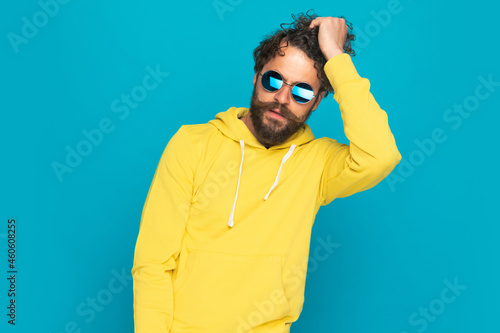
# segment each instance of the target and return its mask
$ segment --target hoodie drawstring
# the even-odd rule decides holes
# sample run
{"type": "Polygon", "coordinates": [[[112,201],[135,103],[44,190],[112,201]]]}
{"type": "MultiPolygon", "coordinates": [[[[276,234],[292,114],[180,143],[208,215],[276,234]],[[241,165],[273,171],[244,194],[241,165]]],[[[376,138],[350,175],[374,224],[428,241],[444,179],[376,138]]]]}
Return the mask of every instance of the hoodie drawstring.
{"type": "Polygon", "coordinates": [[[230,215],[229,219],[228,224],[230,227],[233,227],[234,223],[234,219],[233,221],[235,208],[240,182],[242,167],[244,156],[244,149],[245,145],[244,144],[244,140],[240,140],[241,154],[242,154],[241,159],[239,172],[238,179],[237,187],[233,205],[230,215]]]}
{"type": "Polygon", "coordinates": [[[273,190],[278,184],[279,176],[283,165],[289,158],[292,154],[296,146],[295,144],[292,144],[290,147],[289,151],[286,153],[281,162],[278,172],[276,176],[275,182],[273,184],[271,188],[264,198],[264,200],[267,200],[270,194],[273,190]]]}
{"type": "MultiPolygon", "coordinates": [[[[234,218],[235,207],[237,199],[239,188],[242,169],[243,162],[244,158],[244,146],[245,148],[244,140],[240,140],[241,154],[242,154],[241,159],[239,172],[236,192],[233,205],[228,222],[228,226],[233,227],[234,223],[233,217],[234,218]]],[[[279,177],[282,167],[286,161],[290,158],[296,146],[295,144],[292,144],[287,152],[284,157],[283,157],[274,182],[271,188],[264,198],[264,200],[267,200],[269,196],[276,186],[278,185],[279,177]]]]}

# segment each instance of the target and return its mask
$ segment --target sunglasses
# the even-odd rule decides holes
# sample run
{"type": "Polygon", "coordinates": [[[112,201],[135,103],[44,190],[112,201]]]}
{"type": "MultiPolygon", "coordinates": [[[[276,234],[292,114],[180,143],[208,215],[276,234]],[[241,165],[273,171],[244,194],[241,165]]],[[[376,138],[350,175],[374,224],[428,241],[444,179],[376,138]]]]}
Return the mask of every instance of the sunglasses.
{"type": "Polygon", "coordinates": [[[283,83],[291,87],[292,96],[295,101],[301,104],[305,104],[311,101],[315,97],[312,86],[304,82],[296,83],[292,85],[284,81],[280,73],[274,70],[269,70],[263,74],[259,73],[262,76],[261,81],[262,85],[266,91],[271,92],[275,92],[281,89],[283,85],[283,83]]]}

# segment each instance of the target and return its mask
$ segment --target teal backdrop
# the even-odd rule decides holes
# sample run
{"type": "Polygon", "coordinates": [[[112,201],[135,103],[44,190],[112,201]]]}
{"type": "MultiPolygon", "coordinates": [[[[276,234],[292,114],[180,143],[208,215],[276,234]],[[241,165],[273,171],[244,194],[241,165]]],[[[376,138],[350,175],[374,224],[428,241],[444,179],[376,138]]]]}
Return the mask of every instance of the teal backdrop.
{"type": "MultiPolygon", "coordinates": [[[[500,332],[500,259],[498,203],[499,176],[497,139],[500,105],[500,86],[498,4],[482,0],[462,4],[455,1],[378,0],[372,1],[259,1],[241,0],[165,1],[26,0],[5,3],[0,13],[1,137],[0,286],[1,332],[65,333],[70,332],[133,332],[133,293],[130,273],[142,209],[157,163],[166,144],[181,125],[203,123],[232,106],[249,106],[253,74],[252,51],[263,37],[291,19],[291,15],[313,8],[319,16],[343,16],[354,26],[356,56],[351,57],[360,75],[370,80],[372,94],[385,112],[403,159],[390,176],[374,188],[334,202],[320,209],[313,228],[304,307],[300,319],[292,325],[292,333],[321,332],[351,333],[500,332]],[[8,226],[16,224],[14,282],[10,279],[8,226]],[[11,300],[15,299],[15,325],[8,324],[11,300]],[[330,242],[328,256],[314,254],[330,242]],[[7,295],[13,282],[15,298],[7,295]]],[[[337,103],[330,94],[308,121],[316,137],[327,136],[348,144],[337,103]]]]}

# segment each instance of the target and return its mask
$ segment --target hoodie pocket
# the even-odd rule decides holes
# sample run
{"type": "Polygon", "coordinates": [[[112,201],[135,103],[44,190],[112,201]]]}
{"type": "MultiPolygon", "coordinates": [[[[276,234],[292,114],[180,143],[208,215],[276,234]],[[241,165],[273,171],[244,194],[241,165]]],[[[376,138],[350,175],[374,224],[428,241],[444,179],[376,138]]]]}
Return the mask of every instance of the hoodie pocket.
{"type": "Polygon", "coordinates": [[[224,253],[201,250],[191,250],[184,272],[174,284],[174,317],[176,322],[188,328],[208,331],[214,329],[219,332],[239,329],[244,331],[263,323],[281,318],[287,315],[291,309],[284,292],[282,281],[281,256],[277,255],[244,255],[224,253]]]}

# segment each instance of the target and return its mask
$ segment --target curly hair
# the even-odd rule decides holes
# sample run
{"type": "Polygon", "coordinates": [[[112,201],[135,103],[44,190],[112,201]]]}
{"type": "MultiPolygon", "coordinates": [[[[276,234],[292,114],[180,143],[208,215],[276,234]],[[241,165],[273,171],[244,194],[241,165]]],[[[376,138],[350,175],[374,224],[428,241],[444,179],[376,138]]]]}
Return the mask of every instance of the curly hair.
{"type": "MultiPolygon", "coordinates": [[[[279,26],[282,28],[277,30],[272,34],[266,36],[254,50],[253,55],[255,62],[254,69],[256,73],[261,71],[265,64],[269,61],[274,58],[277,53],[284,55],[282,48],[288,46],[293,46],[303,51],[310,59],[314,61],[314,65],[317,70],[317,75],[321,84],[319,92],[325,91],[325,98],[333,89],[323,69],[327,61],[320,48],[318,40],[318,35],[319,27],[309,28],[311,21],[319,16],[313,13],[310,15],[308,10],[306,13],[300,13],[296,16],[292,14],[293,23],[283,23],[279,26]],[[290,27],[285,28],[286,24],[290,27]],[[284,41],[285,45],[281,46],[284,41]]],[[[351,41],[355,41],[355,35],[351,33],[353,25],[346,20],[346,23],[349,28],[343,48],[344,52],[355,57],[355,52],[351,46],[351,41]]]]}

